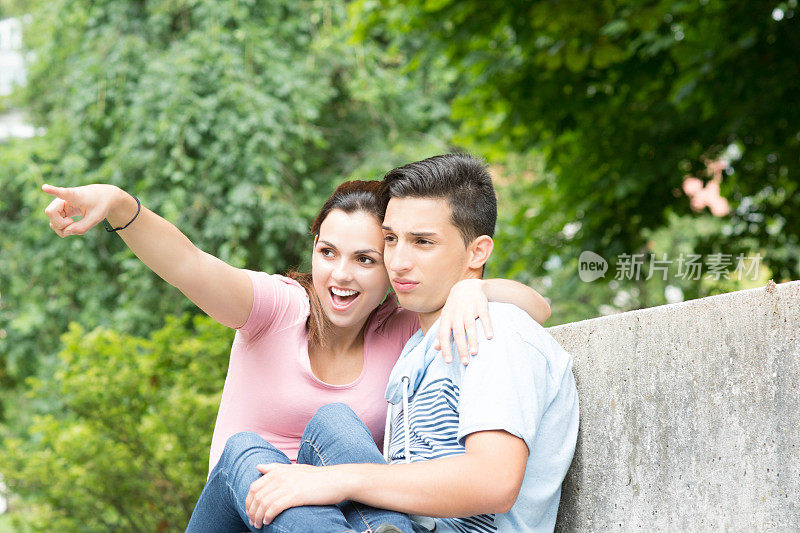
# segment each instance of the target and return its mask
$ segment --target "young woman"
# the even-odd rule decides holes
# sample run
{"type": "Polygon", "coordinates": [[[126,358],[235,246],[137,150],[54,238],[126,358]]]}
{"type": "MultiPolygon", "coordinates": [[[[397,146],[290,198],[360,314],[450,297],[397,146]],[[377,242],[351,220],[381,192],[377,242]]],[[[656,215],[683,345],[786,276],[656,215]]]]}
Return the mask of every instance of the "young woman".
{"type": "MultiPolygon", "coordinates": [[[[215,469],[229,438],[247,431],[269,444],[288,461],[296,462],[306,426],[321,406],[338,402],[350,406],[377,440],[382,437],[385,419],[382,399],[388,376],[406,341],[419,327],[415,314],[399,308],[393,296],[385,297],[391,285],[382,263],[383,241],[377,196],[379,182],[345,182],[324,204],[312,226],[314,241],[311,274],[274,275],[235,268],[197,248],[173,225],[141,205],[138,200],[115,186],[98,184],[68,189],[43,185],[43,191],[56,197],[45,211],[58,236],[81,235],[106,218],[130,248],[151,269],[182,292],[216,321],[237,329],[211,447],[208,480],[204,496],[216,480],[215,469]]],[[[549,307],[540,295],[524,285],[506,280],[478,281],[454,287],[442,318],[442,341],[454,334],[462,354],[475,345],[474,318],[485,315],[486,299],[516,303],[541,323],[549,316],[549,307]]],[[[216,529],[200,516],[202,496],[191,522],[206,531],[248,526],[243,501],[227,510],[209,514],[220,519],[216,529]]],[[[246,474],[254,480],[261,475],[254,469],[246,474]]],[[[351,512],[361,516],[363,509],[351,512]]],[[[280,531],[277,519],[272,525],[280,531]]]]}

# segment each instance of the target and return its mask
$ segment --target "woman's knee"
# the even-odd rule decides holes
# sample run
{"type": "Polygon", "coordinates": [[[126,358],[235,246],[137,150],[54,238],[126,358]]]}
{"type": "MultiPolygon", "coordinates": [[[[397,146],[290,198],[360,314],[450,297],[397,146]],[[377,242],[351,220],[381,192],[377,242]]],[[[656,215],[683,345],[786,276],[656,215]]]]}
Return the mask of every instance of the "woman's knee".
{"type": "Polygon", "coordinates": [[[369,434],[368,430],[356,413],[348,406],[342,403],[333,403],[321,406],[307,425],[304,432],[303,440],[318,438],[323,435],[329,438],[336,438],[337,435],[346,436],[352,436],[354,432],[361,430],[365,431],[369,434]]]}
{"type": "Polygon", "coordinates": [[[332,421],[346,419],[358,419],[358,417],[354,411],[347,405],[343,403],[332,403],[321,406],[316,412],[312,420],[314,419],[321,418],[327,421],[332,421]]]}
{"type": "Polygon", "coordinates": [[[256,433],[251,431],[243,431],[235,434],[228,438],[220,458],[220,463],[226,464],[230,465],[247,452],[256,447],[265,448],[263,447],[274,448],[271,444],[262,437],[256,433]]]}
{"type": "Polygon", "coordinates": [[[298,452],[298,462],[308,464],[336,464],[358,462],[374,462],[382,457],[370,432],[362,420],[346,405],[340,403],[326,405],[320,408],[306,426],[298,452]]]}
{"type": "Polygon", "coordinates": [[[353,423],[363,424],[357,414],[347,405],[342,403],[332,403],[320,407],[309,422],[306,429],[312,428],[316,428],[327,433],[334,432],[343,428],[347,428],[351,427],[353,423]]]}

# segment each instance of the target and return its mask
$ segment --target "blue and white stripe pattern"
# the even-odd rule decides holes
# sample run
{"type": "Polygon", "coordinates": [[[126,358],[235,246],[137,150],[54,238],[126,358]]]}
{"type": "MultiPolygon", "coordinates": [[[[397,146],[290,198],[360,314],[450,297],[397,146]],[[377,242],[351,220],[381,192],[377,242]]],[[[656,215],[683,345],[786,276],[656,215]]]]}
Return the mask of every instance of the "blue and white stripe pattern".
{"type": "MultiPolygon", "coordinates": [[[[390,462],[417,462],[466,453],[465,449],[458,441],[459,417],[458,408],[460,388],[449,378],[445,377],[424,384],[407,401],[409,417],[406,421],[404,405],[397,405],[391,417],[391,427],[395,429],[391,433],[388,452],[390,462]],[[410,457],[406,461],[406,448],[410,457]]],[[[465,532],[496,532],[493,514],[484,514],[465,518],[437,519],[437,530],[442,526],[450,526],[454,531],[465,532]]]]}

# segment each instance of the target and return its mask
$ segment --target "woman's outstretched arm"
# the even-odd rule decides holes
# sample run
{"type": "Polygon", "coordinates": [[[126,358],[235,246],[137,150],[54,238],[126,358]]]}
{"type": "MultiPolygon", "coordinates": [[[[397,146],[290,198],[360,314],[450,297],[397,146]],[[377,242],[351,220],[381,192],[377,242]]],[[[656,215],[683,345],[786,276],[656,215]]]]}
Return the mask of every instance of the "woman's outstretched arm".
{"type": "Polygon", "coordinates": [[[516,305],[522,309],[527,313],[537,322],[543,325],[551,314],[551,309],[546,299],[534,289],[522,283],[512,280],[507,279],[493,278],[494,279],[483,280],[483,289],[489,301],[509,303],[516,305]]]}
{"type": "MultiPolygon", "coordinates": [[[[251,279],[243,270],[235,268],[196,247],[176,226],[142,206],[134,222],[118,233],[135,255],[160,277],[178,289],[210,316],[221,324],[231,327],[241,327],[247,320],[253,304],[253,288],[251,279]]],[[[125,226],[137,213],[137,202],[131,195],[113,185],[97,184],[68,188],[56,187],[44,184],[41,190],[55,197],[45,211],[50,220],[50,226],[59,236],[82,235],[105,218],[115,228],[125,226]],[[77,216],[83,216],[78,222],[72,219],[77,216]]]]}

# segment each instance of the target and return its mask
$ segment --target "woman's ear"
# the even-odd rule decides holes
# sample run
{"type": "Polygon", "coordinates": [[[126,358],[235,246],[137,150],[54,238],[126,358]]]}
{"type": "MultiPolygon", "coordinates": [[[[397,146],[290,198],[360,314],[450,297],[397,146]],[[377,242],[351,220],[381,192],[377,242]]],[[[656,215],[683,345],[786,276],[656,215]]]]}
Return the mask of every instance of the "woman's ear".
{"type": "Polygon", "coordinates": [[[493,240],[489,235],[481,235],[473,240],[468,247],[469,254],[468,267],[472,269],[481,270],[488,259],[493,250],[494,245],[493,240]]]}

